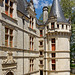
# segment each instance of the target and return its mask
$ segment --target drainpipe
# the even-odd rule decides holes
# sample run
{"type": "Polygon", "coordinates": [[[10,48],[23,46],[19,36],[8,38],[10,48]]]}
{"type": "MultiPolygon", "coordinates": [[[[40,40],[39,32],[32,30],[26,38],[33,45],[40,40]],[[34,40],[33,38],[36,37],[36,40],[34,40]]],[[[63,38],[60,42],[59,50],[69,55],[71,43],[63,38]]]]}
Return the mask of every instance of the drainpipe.
{"type": "MultiPolygon", "coordinates": [[[[44,50],[45,52],[46,50],[46,31],[44,27],[44,50]]],[[[44,61],[44,68],[46,71],[46,59],[44,61]]],[[[46,58],[46,53],[44,52],[44,57],[46,58]]],[[[44,72],[44,75],[46,75],[46,72],[44,72]]]]}
{"type": "Polygon", "coordinates": [[[23,26],[23,75],[24,75],[24,27],[25,23],[24,20],[25,20],[24,16],[22,16],[23,26]]]}

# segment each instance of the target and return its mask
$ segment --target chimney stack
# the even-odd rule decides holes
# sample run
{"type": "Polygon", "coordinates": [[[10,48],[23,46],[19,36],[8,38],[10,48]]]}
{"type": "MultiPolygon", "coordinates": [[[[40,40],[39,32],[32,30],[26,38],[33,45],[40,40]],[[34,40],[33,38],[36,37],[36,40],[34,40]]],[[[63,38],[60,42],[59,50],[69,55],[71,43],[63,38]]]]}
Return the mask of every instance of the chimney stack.
{"type": "Polygon", "coordinates": [[[48,18],[48,7],[46,6],[44,7],[43,8],[43,21],[45,24],[48,18]]]}

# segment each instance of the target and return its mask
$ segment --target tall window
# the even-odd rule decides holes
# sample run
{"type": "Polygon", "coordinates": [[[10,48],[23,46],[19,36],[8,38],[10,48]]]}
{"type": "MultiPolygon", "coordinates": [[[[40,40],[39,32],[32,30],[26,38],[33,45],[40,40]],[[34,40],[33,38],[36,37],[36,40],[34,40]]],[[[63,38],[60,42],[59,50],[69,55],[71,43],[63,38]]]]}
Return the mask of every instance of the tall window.
{"type": "Polygon", "coordinates": [[[40,30],[40,37],[44,36],[43,35],[43,30],[40,30]]]}
{"type": "Polygon", "coordinates": [[[5,46],[9,47],[7,46],[12,47],[13,47],[13,30],[5,27],[5,46]]]}
{"type": "Polygon", "coordinates": [[[8,33],[8,28],[5,28],[5,46],[8,46],[8,36],[9,38],[8,33]]]}
{"type": "Polygon", "coordinates": [[[30,37],[30,50],[33,50],[34,48],[34,38],[32,37],[30,37]]]}
{"type": "MultiPolygon", "coordinates": [[[[52,47],[52,51],[55,51],[55,38],[52,38],[51,41],[52,47]]],[[[55,59],[52,59],[52,70],[55,70],[56,68],[56,60],[55,59]]],[[[56,54],[54,53],[50,54],[52,55],[52,58],[55,58],[56,56],[56,54]]]]}
{"type": "Polygon", "coordinates": [[[32,59],[30,59],[30,72],[33,71],[34,67],[34,60],[32,59]]]}
{"type": "Polygon", "coordinates": [[[51,29],[54,29],[55,28],[54,23],[51,23],[51,29]]]}
{"type": "Polygon", "coordinates": [[[10,47],[13,47],[13,30],[10,29],[10,47]]]}
{"type": "MultiPolygon", "coordinates": [[[[52,59],[52,70],[55,70],[56,68],[56,60],[54,59],[52,59]]],[[[55,53],[52,53],[52,58],[55,58],[55,53]]]]}
{"type": "Polygon", "coordinates": [[[57,28],[59,29],[59,24],[57,24],[57,28]]]}
{"type": "Polygon", "coordinates": [[[62,29],[64,29],[64,25],[62,25],[62,29]]]}
{"type": "Polygon", "coordinates": [[[52,53],[52,58],[54,58],[56,56],[55,53],[52,53]]]}
{"type": "Polygon", "coordinates": [[[66,24],[66,28],[67,30],[67,26],[66,24]]]}
{"type": "Polygon", "coordinates": [[[43,70],[40,70],[40,75],[43,75],[43,70]]]}
{"type": "Polygon", "coordinates": [[[5,14],[10,16],[11,18],[13,15],[13,2],[10,0],[5,0],[5,14]]]}
{"type": "Polygon", "coordinates": [[[55,51],[55,39],[54,37],[51,41],[52,47],[52,51],[55,51]]]}
{"type": "Polygon", "coordinates": [[[40,50],[40,56],[44,55],[43,54],[42,50],[41,52],[40,50]]]}
{"type": "Polygon", "coordinates": [[[55,70],[56,69],[55,64],[52,64],[52,70],[55,70]]]}
{"type": "Polygon", "coordinates": [[[34,29],[33,28],[34,24],[34,18],[30,16],[30,28],[34,29]]]}
{"type": "Polygon", "coordinates": [[[40,41],[40,46],[43,46],[43,41],[40,41]]]}
{"type": "Polygon", "coordinates": [[[47,26],[47,29],[49,29],[49,26],[47,26]]]}
{"type": "Polygon", "coordinates": [[[43,65],[43,60],[40,60],[40,65],[43,65]]]}

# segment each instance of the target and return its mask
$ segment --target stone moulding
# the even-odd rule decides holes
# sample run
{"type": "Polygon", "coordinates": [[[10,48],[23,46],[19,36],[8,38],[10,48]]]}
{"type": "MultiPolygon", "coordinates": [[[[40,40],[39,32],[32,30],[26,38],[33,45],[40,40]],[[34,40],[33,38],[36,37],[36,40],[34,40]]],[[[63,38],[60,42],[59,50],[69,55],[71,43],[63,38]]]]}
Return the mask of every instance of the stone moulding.
{"type": "Polygon", "coordinates": [[[57,70],[53,71],[49,70],[44,70],[44,72],[70,72],[70,70],[65,70],[55,71],[57,70]]]}

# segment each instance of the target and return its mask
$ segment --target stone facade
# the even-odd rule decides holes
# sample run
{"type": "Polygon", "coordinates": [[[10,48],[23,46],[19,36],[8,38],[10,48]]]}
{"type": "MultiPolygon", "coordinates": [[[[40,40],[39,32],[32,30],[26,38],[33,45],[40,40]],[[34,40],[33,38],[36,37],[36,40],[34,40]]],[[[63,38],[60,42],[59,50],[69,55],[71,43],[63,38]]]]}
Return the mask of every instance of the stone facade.
{"type": "MultiPolygon", "coordinates": [[[[34,5],[32,0],[30,0],[30,2],[29,4],[26,0],[20,1],[22,0],[0,0],[0,35],[0,75],[70,75],[70,39],[71,31],[70,33],[71,27],[72,26],[68,23],[61,22],[57,22],[57,18],[56,16],[48,17],[48,7],[44,7],[43,10],[43,23],[41,23],[37,20],[34,5]],[[52,28],[52,24],[54,24],[54,28],[52,28]],[[56,42],[52,42],[52,38],[54,41],[56,42]],[[22,6],[21,4],[20,2],[22,2],[22,6]],[[63,24],[64,26],[64,27],[62,26],[63,24]],[[19,4],[19,8],[18,6],[19,4]],[[54,52],[54,56],[53,54],[54,52]]],[[[56,1],[58,0],[54,0],[56,1]]]]}

